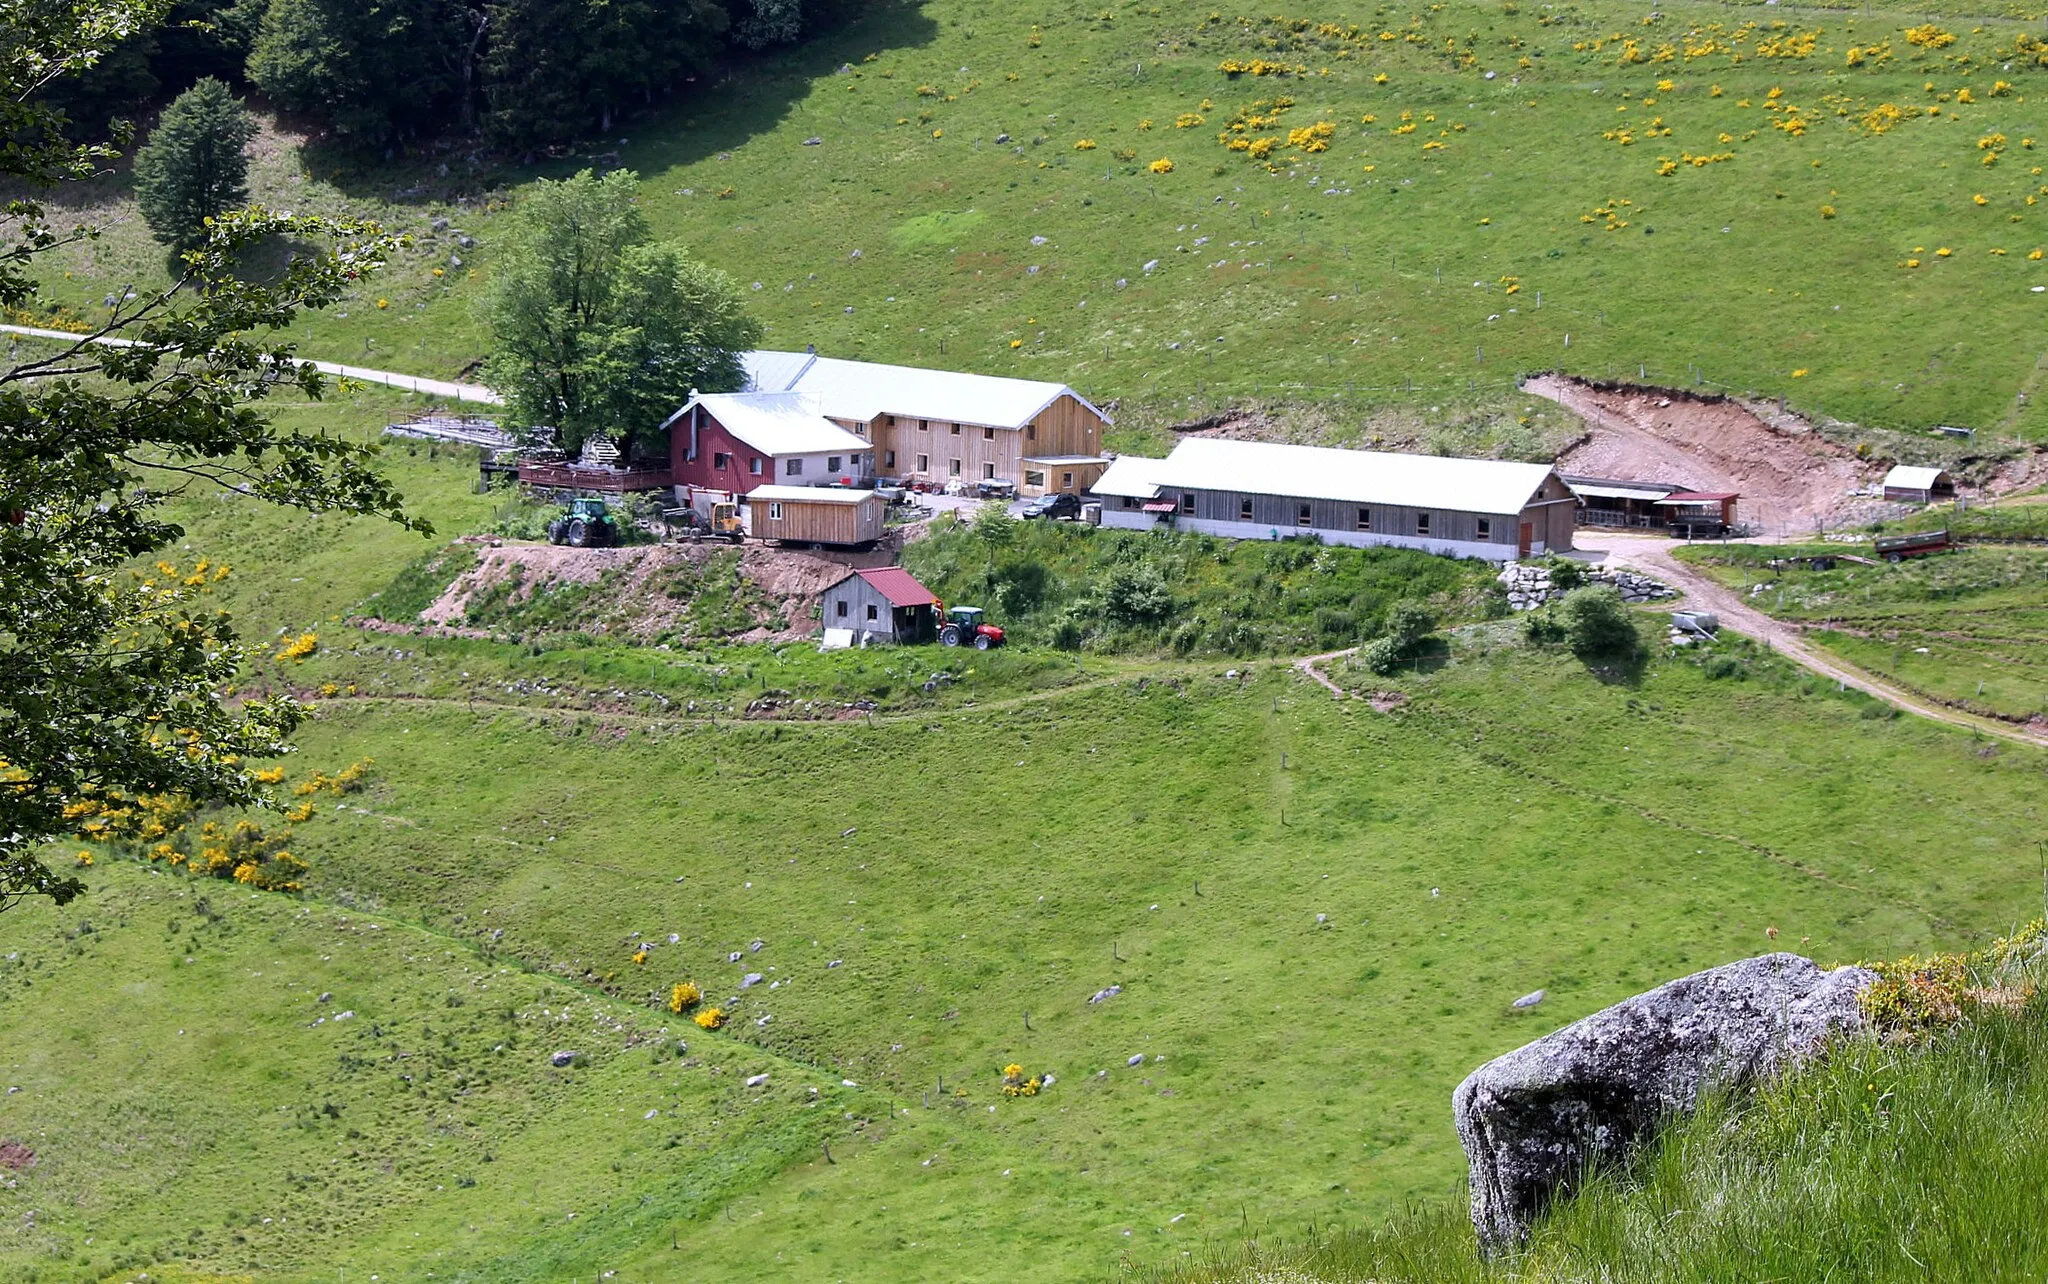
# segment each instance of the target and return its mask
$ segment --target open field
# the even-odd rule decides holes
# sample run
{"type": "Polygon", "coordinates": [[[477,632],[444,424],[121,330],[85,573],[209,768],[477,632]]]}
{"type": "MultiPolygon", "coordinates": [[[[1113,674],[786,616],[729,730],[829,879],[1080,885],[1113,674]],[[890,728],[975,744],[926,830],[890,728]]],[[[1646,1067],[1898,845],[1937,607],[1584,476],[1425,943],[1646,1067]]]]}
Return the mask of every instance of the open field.
{"type": "Polygon", "coordinates": [[[1808,639],[1865,670],[1949,705],[2022,723],[2048,713],[2048,550],[1984,544],[1896,565],[1843,563],[1827,572],[1770,568],[1768,561],[1795,553],[1841,553],[1840,544],[1802,547],[1724,545],[1682,549],[1678,555],[1744,595],[1749,604],[1773,616],[1808,626],[1808,639]]]}
{"type": "MultiPolygon", "coordinates": [[[[646,176],[649,218],[741,281],[776,345],[1071,381],[1092,396],[1202,409],[1244,398],[1337,402],[1352,416],[1390,403],[1444,430],[1472,416],[1552,414],[1511,388],[1515,375],[1541,369],[1753,390],[1809,412],[1889,428],[1955,423],[2038,438],[2048,434],[2036,387],[2048,274],[2036,136],[2048,136],[2040,61],[2020,16],[1939,18],[1929,34],[1924,11],[1805,10],[1678,3],[1646,14],[1616,4],[1360,6],[1245,19],[1188,6],[1045,4],[1032,8],[946,0],[880,7],[845,31],[752,67],[559,166],[625,164],[646,176]]],[[[451,149],[387,170],[302,153],[273,133],[255,184],[260,196],[297,208],[381,213],[420,239],[402,264],[306,331],[309,354],[454,376],[483,353],[470,305],[489,266],[498,210],[528,176],[451,149]]],[[[160,274],[160,255],[133,222],[51,274],[52,295],[89,314],[110,283],[160,274]]],[[[119,216],[122,179],[77,199],[119,216]]]]}

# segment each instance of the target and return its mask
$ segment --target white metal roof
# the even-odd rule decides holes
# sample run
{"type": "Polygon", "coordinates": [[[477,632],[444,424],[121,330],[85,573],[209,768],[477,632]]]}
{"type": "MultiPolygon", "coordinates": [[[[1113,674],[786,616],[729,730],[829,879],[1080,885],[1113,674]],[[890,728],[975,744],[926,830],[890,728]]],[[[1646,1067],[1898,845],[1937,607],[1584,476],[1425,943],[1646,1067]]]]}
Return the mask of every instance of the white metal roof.
{"type": "Polygon", "coordinates": [[[836,487],[815,486],[762,485],[745,494],[748,501],[792,501],[834,503],[852,505],[873,498],[875,491],[836,487]]]}
{"type": "Polygon", "coordinates": [[[694,407],[701,406],[728,432],[751,447],[773,456],[835,453],[858,454],[873,450],[871,443],[825,418],[817,399],[804,393],[769,393],[699,394],[668,422],[672,423],[694,407]]]}
{"type": "Polygon", "coordinates": [[[1089,489],[1093,495],[1147,499],[1154,497],[1159,489],[1159,479],[1163,473],[1168,460],[1132,455],[1117,457],[1089,489]]]}
{"type": "MultiPolygon", "coordinates": [[[[1182,439],[1168,458],[1149,471],[1138,469],[1132,475],[1159,488],[1218,491],[1504,515],[1519,514],[1553,473],[1548,465],[1191,437],[1182,439]]],[[[1105,475],[1105,481],[1127,462],[1120,458],[1105,475]]]]}
{"type": "Polygon", "coordinates": [[[1102,413],[1064,384],[840,359],[807,354],[758,350],[740,355],[752,388],[765,392],[796,391],[821,397],[824,415],[869,423],[880,414],[1019,429],[1062,395],[1073,395],[1098,416],[1102,413]]]}
{"type": "Polygon", "coordinates": [[[1570,489],[1577,495],[1583,497],[1659,500],[1673,492],[1671,488],[1661,485],[1628,486],[1624,485],[1599,485],[1568,482],[1570,489]]]}
{"type": "Polygon", "coordinates": [[[1883,481],[1884,487],[1921,490],[1930,490],[1940,482],[1945,472],[1941,468],[1898,465],[1889,470],[1883,481]]]}

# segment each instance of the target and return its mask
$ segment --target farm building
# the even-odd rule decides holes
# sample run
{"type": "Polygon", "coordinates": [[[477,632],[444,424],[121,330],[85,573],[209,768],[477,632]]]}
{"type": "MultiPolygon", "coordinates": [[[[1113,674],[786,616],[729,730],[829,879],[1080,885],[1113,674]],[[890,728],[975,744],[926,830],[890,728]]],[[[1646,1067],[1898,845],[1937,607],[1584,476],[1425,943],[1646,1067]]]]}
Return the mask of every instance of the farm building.
{"type": "Polygon", "coordinates": [[[1577,520],[1580,525],[1625,528],[1655,528],[1665,526],[1668,513],[1656,505],[1667,496],[1688,489],[1675,483],[1638,481],[1578,476],[1563,476],[1564,480],[1578,501],[1577,520]]]}
{"type": "Polygon", "coordinates": [[[825,416],[820,400],[803,393],[765,394],[696,394],[662,426],[669,434],[673,484],[743,494],[767,485],[789,486],[852,485],[874,477],[871,444],[825,416]]]}
{"type": "Polygon", "coordinates": [[[747,494],[749,533],[758,538],[774,539],[788,543],[816,543],[838,545],[868,544],[880,538],[885,530],[886,502],[872,490],[857,490],[834,487],[769,485],[756,487],[747,494]]]}
{"type": "Polygon", "coordinates": [[[1165,460],[1128,456],[1116,460],[1093,489],[1103,505],[1102,525],[1130,529],[1168,526],[1237,538],[1273,538],[1312,534],[1330,543],[1404,546],[1443,554],[1500,560],[1571,549],[1575,498],[1549,466],[1186,437],[1165,460]]]}
{"type": "Polygon", "coordinates": [[[1655,506],[1666,512],[1665,524],[1674,534],[1690,538],[1723,536],[1735,525],[1735,513],[1739,495],[1731,492],[1676,491],[1657,501],[1655,506]]]}
{"type": "Polygon", "coordinates": [[[926,642],[936,636],[936,609],[940,600],[902,568],[887,567],[855,570],[825,590],[821,597],[821,623],[828,636],[835,630],[847,630],[852,633],[846,644],[926,642]]]}
{"type": "Polygon", "coordinates": [[[811,353],[756,351],[742,354],[751,392],[800,393],[816,398],[821,414],[869,442],[877,475],[943,484],[949,481],[1007,480],[1027,496],[1051,492],[1083,493],[1110,462],[1100,455],[1102,431],[1109,417],[1069,387],[1055,383],[828,358],[811,353]]]}
{"type": "Polygon", "coordinates": [[[1953,478],[1941,468],[1899,465],[1890,469],[1883,480],[1883,497],[1887,500],[1924,504],[1956,498],[1956,490],[1953,478]]]}

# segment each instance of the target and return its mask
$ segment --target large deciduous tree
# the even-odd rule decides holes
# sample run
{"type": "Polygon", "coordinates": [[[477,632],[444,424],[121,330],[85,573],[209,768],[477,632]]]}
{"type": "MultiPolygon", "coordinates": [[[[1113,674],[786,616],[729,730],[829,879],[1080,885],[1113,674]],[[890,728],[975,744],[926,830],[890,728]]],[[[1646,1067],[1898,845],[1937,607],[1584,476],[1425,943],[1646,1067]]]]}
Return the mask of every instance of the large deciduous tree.
{"type": "Polygon", "coordinates": [[[473,45],[473,18],[461,0],[269,0],[248,60],[248,75],[281,109],[320,117],[339,137],[361,144],[384,145],[434,130],[458,111],[466,88],[462,74],[473,45]]]}
{"type": "Polygon", "coordinates": [[[623,169],[600,177],[587,170],[567,180],[538,182],[524,199],[504,236],[481,309],[494,341],[483,377],[506,400],[505,419],[522,430],[552,429],[556,443],[573,452],[591,438],[647,440],[692,389],[723,392],[743,385],[739,354],[759,341],[761,327],[745,313],[738,289],[725,274],[692,259],[674,243],[654,243],[637,205],[638,179],[623,169]]]}
{"type": "MultiPolygon", "coordinates": [[[[388,244],[373,226],[243,210],[216,218],[204,240],[184,253],[172,287],[121,302],[90,335],[16,349],[0,367],[0,831],[0,908],[33,894],[69,901],[83,886],[38,858],[45,843],[76,831],[78,814],[122,797],[179,793],[202,803],[253,804],[261,794],[244,761],[281,750],[302,711],[285,696],[230,702],[223,692],[244,657],[230,621],[198,598],[199,567],[148,563],[184,536],[160,508],[180,488],[224,489],[309,510],[377,514],[421,528],[373,465],[375,447],[273,425],[259,403],[279,387],[318,396],[322,378],[278,337],[301,310],[330,303],[382,260],[388,244]],[[267,281],[244,280],[240,268],[251,245],[281,234],[338,248],[300,257],[267,281]]],[[[61,119],[41,98],[52,82],[90,66],[97,52],[144,31],[152,12],[145,0],[31,0],[10,6],[0,38],[0,179],[25,192],[94,174],[111,152],[66,144],[61,119]]],[[[56,228],[37,200],[17,195],[0,216],[0,306],[20,308],[37,302],[33,274],[42,255],[95,234],[91,227],[56,228]]]]}
{"type": "Polygon", "coordinates": [[[156,240],[184,250],[205,239],[207,219],[247,203],[247,146],[257,129],[245,107],[220,80],[206,76],[166,107],[147,142],[137,152],[134,165],[134,188],[138,205],[156,240]]]}
{"type": "Polygon", "coordinates": [[[594,7],[576,0],[494,0],[490,6],[489,47],[484,63],[485,133],[507,147],[532,147],[588,137],[592,128],[608,133],[623,112],[646,107],[665,96],[684,75],[710,69],[723,47],[728,14],[712,0],[616,0],[594,7]]]}

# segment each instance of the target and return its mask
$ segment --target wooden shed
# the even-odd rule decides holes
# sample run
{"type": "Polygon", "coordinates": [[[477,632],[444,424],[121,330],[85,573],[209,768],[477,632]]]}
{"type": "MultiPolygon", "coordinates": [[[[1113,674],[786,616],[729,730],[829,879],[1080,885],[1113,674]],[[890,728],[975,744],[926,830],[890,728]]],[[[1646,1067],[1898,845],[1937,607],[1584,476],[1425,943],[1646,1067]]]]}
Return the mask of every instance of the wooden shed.
{"type": "Polygon", "coordinates": [[[774,539],[787,543],[812,543],[842,546],[866,545],[879,539],[884,534],[887,502],[872,490],[770,485],[757,487],[748,493],[749,533],[756,538],[774,539]]]}
{"type": "Polygon", "coordinates": [[[906,571],[896,567],[855,570],[825,590],[820,601],[821,625],[828,636],[837,629],[851,633],[844,643],[919,643],[936,637],[936,609],[940,600],[906,571]]]}
{"type": "Polygon", "coordinates": [[[1887,500],[1924,504],[1954,498],[1956,491],[1953,478],[1941,468],[1900,465],[1890,469],[1883,481],[1883,497],[1887,500]]]}

